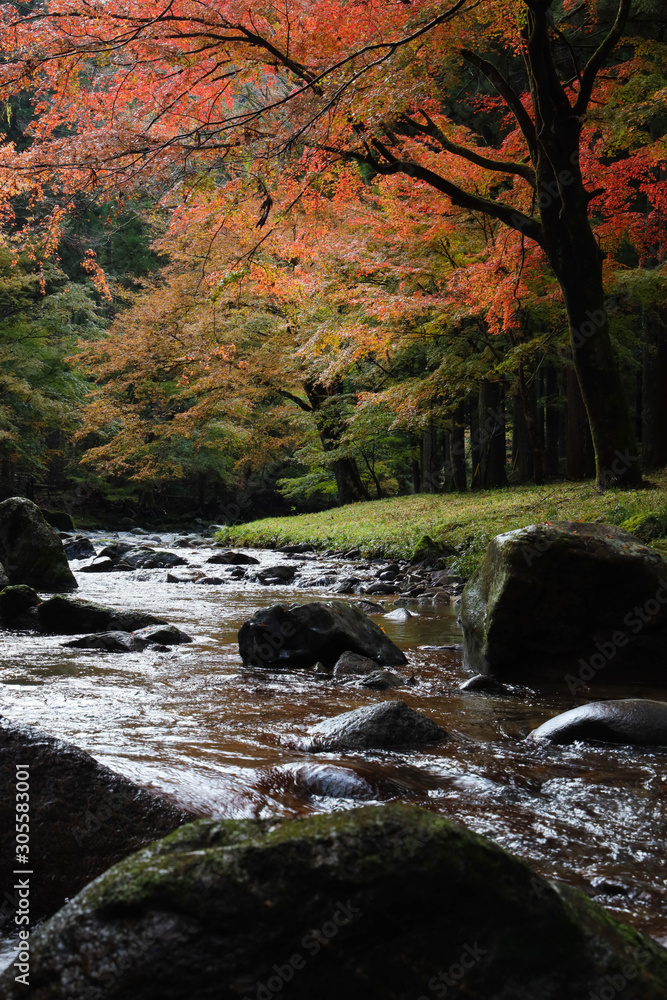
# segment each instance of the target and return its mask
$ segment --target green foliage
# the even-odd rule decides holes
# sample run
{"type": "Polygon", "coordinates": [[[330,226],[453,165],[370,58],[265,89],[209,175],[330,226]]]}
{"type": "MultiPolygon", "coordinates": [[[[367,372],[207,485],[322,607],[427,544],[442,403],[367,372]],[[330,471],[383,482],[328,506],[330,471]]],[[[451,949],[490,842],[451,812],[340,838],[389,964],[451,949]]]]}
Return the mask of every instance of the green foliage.
{"type": "Polygon", "coordinates": [[[329,511],[282,518],[270,518],[224,528],[217,537],[230,544],[273,545],[305,541],[321,549],[358,547],[364,555],[382,555],[389,558],[410,558],[424,534],[437,541],[440,547],[451,546],[458,553],[447,562],[451,572],[468,578],[483,558],[489,539],[500,533],[543,521],[562,520],[615,522],[620,508],[630,513],[647,514],[659,507],[664,509],[664,498],[667,487],[667,470],[663,470],[650,488],[631,492],[610,491],[601,495],[591,483],[563,483],[540,486],[529,485],[470,494],[404,496],[334,508],[329,511]]]}
{"type": "Polygon", "coordinates": [[[317,509],[326,508],[335,504],[337,500],[337,489],[335,479],[329,470],[322,466],[314,465],[306,474],[278,479],[276,485],[279,493],[287,500],[294,504],[294,508],[317,509]]]}
{"type": "Polygon", "coordinates": [[[0,250],[0,460],[8,465],[4,469],[20,466],[24,472],[41,475],[62,465],[69,448],[88,386],[84,377],[73,369],[67,359],[80,339],[101,334],[101,325],[91,286],[69,283],[65,275],[54,265],[25,254],[16,262],[8,249],[0,250]]]}
{"type": "Polygon", "coordinates": [[[620,527],[634,535],[641,541],[648,543],[667,536],[667,507],[663,507],[661,511],[653,511],[646,513],[636,514],[621,523],[620,527]]]}

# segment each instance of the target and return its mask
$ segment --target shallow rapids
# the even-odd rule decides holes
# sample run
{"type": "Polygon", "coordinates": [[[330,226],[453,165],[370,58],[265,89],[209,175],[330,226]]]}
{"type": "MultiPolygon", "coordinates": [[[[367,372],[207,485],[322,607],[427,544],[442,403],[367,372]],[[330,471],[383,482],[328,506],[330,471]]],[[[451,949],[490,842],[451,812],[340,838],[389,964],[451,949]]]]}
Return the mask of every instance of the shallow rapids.
{"type": "MultiPolygon", "coordinates": [[[[72,563],[79,585],[78,596],[120,608],[139,608],[162,616],[193,636],[194,643],[169,650],[118,654],[62,648],[66,638],[4,632],[0,656],[0,711],[4,721],[27,723],[84,748],[109,767],[203,815],[235,817],[275,814],[293,816],[397,798],[421,804],[462,822],[524,858],[538,873],[577,884],[618,916],[667,943],[667,805],[667,754],[614,746],[553,747],[522,741],[528,731],[576,702],[560,691],[521,687],[500,696],[458,690],[466,676],[459,652],[421,648],[461,642],[455,607],[409,606],[420,615],[403,624],[373,617],[407,654],[416,685],[380,693],[299,672],[270,673],[241,668],[236,631],[258,609],[280,601],[319,600],[334,596],[333,587],[266,586],[229,579],[218,585],[166,581],[168,576],[199,568],[226,577],[222,568],[205,565],[214,548],[175,548],[176,536],[163,536],[157,546],[188,558],[188,567],[95,574],[83,573],[72,563]],[[311,725],[327,717],[386,698],[399,698],[430,716],[451,735],[447,743],[424,751],[312,755],[299,750],[296,743],[311,725]]],[[[667,689],[605,685],[603,676],[592,682],[591,698],[642,696],[667,700],[667,689]]],[[[340,560],[309,555],[298,561],[314,578],[341,573],[340,560]]],[[[264,567],[285,562],[285,557],[273,552],[253,552],[264,567]]],[[[392,610],[394,597],[375,598],[392,610]]]]}

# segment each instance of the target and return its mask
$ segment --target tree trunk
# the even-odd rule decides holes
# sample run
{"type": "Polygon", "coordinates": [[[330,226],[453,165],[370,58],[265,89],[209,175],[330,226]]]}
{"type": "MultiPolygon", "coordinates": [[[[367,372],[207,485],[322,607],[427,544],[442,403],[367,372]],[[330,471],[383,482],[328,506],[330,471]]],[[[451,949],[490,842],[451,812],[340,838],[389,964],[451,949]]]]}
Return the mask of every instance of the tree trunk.
{"type": "Polygon", "coordinates": [[[438,437],[437,430],[432,419],[422,433],[421,452],[421,470],[420,493],[435,493],[439,491],[440,485],[440,473],[438,457],[438,437]]]}
{"type": "Polygon", "coordinates": [[[471,490],[477,490],[481,489],[481,456],[479,422],[479,412],[478,395],[471,394],[468,399],[468,421],[470,428],[471,481],[471,490]]]}
{"type": "Polygon", "coordinates": [[[451,435],[450,456],[451,470],[454,490],[458,492],[465,492],[467,488],[467,476],[465,446],[465,428],[466,424],[465,413],[465,404],[462,400],[453,412],[451,424],[451,435]]]}
{"type": "Polygon", "coordinates": [[[479,425],[478,430],[480,454],[480,488],[485,489],[506,486],[506,448],[504,398],[504,388],[500,382],[481,382],[479,394],[479,425]]]}
{"type": "Polygon", "coordinates": [[[667,345],[665,333],[665,322],[663,317],[667,317],[667,310],[659,310],[655,308],[646,308],[642,316],[642,456],[646,468],[655,468],[667,464],[667,345]]]}
{"type": "Polygon", "coordinates": [[[576,373],[570,364],[566,371],[567,413],[567,441],[566,472],[568,479],[580,479],[585,478],[593,474],[595,466],[593,446],[585,409],[582,398],[576,373]]]}
{"type": "Polygon", "coordinates": [[[538,485],[544,483],[543,449],[542,436],[539,432],[537,417],[537,405],[533,393],[529,393],[525,378],[524,365],[520,364],[517,379],[520,403],[531,452],[531,474],[534,483],[538,485]]]}
{"type": "MultiPolygon", "coordinates": [[[[345,429],[345,420],[341,416],[335,392],[329,392],[318,383],[307,382],[304,387],[313,414],[324,452],[329,455],[339,449],[342,435],[345,429]]],[[[342,456],[337,458],[330,458],[329,463],[335,477],[339,501],[341,505],[369,499],[368,493],[361,479],[354,457],[342,456]]]]}
{"type": "Polygon", "coordinates": [[[558,378],[558,370],[554,364],[547,364],[545,374],[545,394],[546,468],[548,476],[556,477],[559,472],[559,446],[561,423],[561,415],[562,407],[559,393],[558,378]]]}
{"type": "Polygon", "coordinates": [[[331,465],[336,481],[339,502],[343,505],[369,499],[369,495],[361,479],[356,461],[352,458],[341,458],[332,461],[331,465]]]}
{"type": "Polygon", "coordinates": [[[520,397],[518,393],[512,400],[512,424],[511,463],[519,481],[524,482],[530,479],[532,472],[532,450],[524,413],[524,408],[520,397]]]}
{"type": "Polygon", "coordinates": [[[609,304],[605,299],[602,274],[603,257],[589,219],[588,207],[593,195],[584,186],[579,160],[579,152],[583,115],[576,114],[559,80],[553,57],[549,2],[529,5],[526,62],[536,116],[533,154],[544,249],[550,265],[557,277],[565,299],[574,364],[593,439],[598,488],[639,485],[642,479],[637,446],[623,385],[609,335],[609,304]]]}

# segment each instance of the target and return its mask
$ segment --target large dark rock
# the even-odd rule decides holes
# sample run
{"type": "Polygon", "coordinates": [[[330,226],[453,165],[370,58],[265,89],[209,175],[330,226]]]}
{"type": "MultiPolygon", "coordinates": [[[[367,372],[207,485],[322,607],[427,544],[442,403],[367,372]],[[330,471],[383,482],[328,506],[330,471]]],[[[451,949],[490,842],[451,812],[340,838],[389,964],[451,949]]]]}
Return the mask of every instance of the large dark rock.
{"type": "Polygon", "coordinates": [[[290,583],[294,578],[297,571],[297,567],[290,565],[275,565],[256,572],[256,579],[260,582],[266,585],[274,585],[284,583],[290,583]]]}
{"type": "Polygon", "coordinates": [[[124,564],[133,569],[142,569],[171,568],[179,566],[187,565],[187,560],[181,556],[174,553],[158,550],[144,549],[139,551],[125,553],[118,564],[124,564]]]}
{"type": "Polygon", "coordinates": [[[101,650],[106,652],[119,653],[137,652],[146,648],[147,642],[136,639],[132,633],[124,631],[111,631],[82,636],[62,644],[64,647],[101,650]]]}
{"type": "Polygon", "coordinates": [[[483,564],[464,589],[461,606],[461,618],[464,634],[464,664],[478,673],[508,674],[528,668],[533,676],[552,667],[572,669],[578,661],[596,658],[586,680],[595,675],[596,663],[606,667],[605,677],[624,669],[632,676],[654,670],[664,679],[667,648],[667,563],[656,553],[619,528],[595,523],[570,522],[536,525],[499,535],[490,542],[483,564]]]}
{"type": "Polygon", "coordinates": [[[5,587],[0,593],[0,625],[7,628],[17,628],[26,627],[37,628],[37,619],[35,610],[40,602],[40,598],[33,588],[23,585],[5,587]]]}
{"type": "MultiPolygon", "coordinates": [[[[0,727],[0,786],[4,790],[0,800],[0,883],[8,889],[17,881],[11,872],[19,868],[35,871],[30,883],[31,923],[55,912],[65,900],[110,866],[139,847],[171,831],[193,817],[100,764],[86,752],[29,727],[5,724],[0,727]],[[17,765],[27,766],[29,777],[30,865],[17,863],[15,819],[17,765]]],[[[16,905],[0,906],[0,924],[13,923],[16,905]]]]}
{"type": "Polygon", "coordinates": [[[206,560],[207,563],[223,565],[255,565],[259,564],[259,559],[244,553],[232,551],[223,551],[215,554],[206,560]]]}
{"type": "Polygon", "coordinates": [[[309,667],[318,660],[331,669],[343,652],[350,651],[368,657],[380,665],[396,666],[408,663],[405,655],[370,618],[358,609],[340,601],[316,602],[304,605],[276,605],[259,611],[239,630],[239,648],[244,664],[262,667],[309,667]]]}
{"type": "Polygon", "coordinates": [[[529,739],[544,740],[559,744],[590,740],[641,746],[667,746],[667,702],[638,698],[594,702],[574,708],[553,718],[540,726],[529,734],[529,739]]]}
{"type": "Polygon", "coordinates": [[[70,514],[64,511],[53,510],[45,508],[39,508],[46,522],[58,530],[67,532],[74,530],[75,525],[70,514]]]}
{"type": "MultiPolygon", "coordinates": [[[[494,844],[437,815],[414,806],[390,804],[276,824],[275,820],[198,821],[123,861],[82,892],[30,938],[30,1000],[64,1000],[93,996],[98,1000],[267,1000],[279,994],[293,1000],[406,1000],[446,995],[457,1000],[580,1000],[609,995],[610,985],[623,1000],[663,1000],[667,993],[667,953],[657,943],[615,920],[575,889],[543,882],[523,863],[494,844]]],[[[3,1000],[22,1000],[28,993],[10,968],[0,979],[3,1000]]]]}
{"type": "Polygon", "coordinates": [[[65,542],[64,547],[65,552],[69,560],[76,560],[92,558],[96,557],[96,550],[91,540],[84,536],[80,536],[65,542]]]}
{"type": "Polygon", "coordinates": [[[0,559],[10,584],[15,585],[23,584],[45,591],[69,591],[77,588],[77,583],[70,569],[63,545],[57,530],[46,522],[39,508],[29,500],[15,496],[0,503],[0,559]]]}
{"type": "Polygon", "coordinates": [[[188,635],[173,625],[152,625],[134,630],[134,637],[146,643],[156,643],[164,645],[171,645],[184,644],[192,642],[192,637],[188,635]]]}
{"type": "Polygon", "coordinates": [[[312,752],[401,747],[413,747],[442,742],[447,739],[447,733],[430,718],[409,708],[404,702],[391,700],[376,705],[360,708],[328,719],[310,729],[308,738],[304,742],[304,748],[312,752]]]}
{"type": "Polygon", "coordinates": [[[54,634],[69,634],[98,633],[116,631],[132,632],[153,625],[168,625],[167,621],[145,612],[132,610],[123,611],[76,598],[55,596],[41,603],[37,609],[39,625],[42,631],[54,634]]]}

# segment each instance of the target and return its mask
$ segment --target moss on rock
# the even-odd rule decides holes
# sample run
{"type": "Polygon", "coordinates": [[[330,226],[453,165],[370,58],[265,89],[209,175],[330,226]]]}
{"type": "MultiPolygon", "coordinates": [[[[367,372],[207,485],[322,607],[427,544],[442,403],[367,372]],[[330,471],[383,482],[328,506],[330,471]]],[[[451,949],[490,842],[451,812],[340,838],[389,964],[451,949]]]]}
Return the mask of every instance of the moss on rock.
{"type": "MultiPolygon", "coordinates": [[[[94,990],[98,1000],[130,997],[134,1000],[234,1000],[266,997],[282,990],[292,1000],[337,1000],[342,994],[354,1000],[399,1000],[433,994],[432,980],[466,959],[447,996],[458,998],[539,1000],[583,999],[605,987],[608,977],[624,976],[624,1000],[662,1000],[667,992],[667,953],[654,942],[621,925],[578,892],[542,881],[523,863],[489,841],[429,811],[412,806],[387,805],[281,823],[270,820],[221,821],[203,820],[182,828],[117,865],[85,889],[32,937],[31,1000],[62,1000],[94,990]],[[630,980],[624,972],[630,966],[637,974],[630,980]]],[[[0,977],[0,992],[9,1000],[25,996],[11,971],[0,977]]]]}

